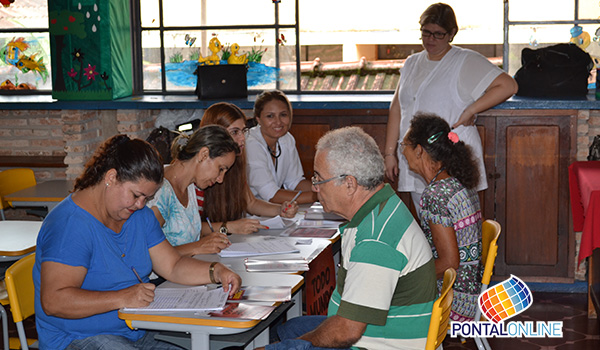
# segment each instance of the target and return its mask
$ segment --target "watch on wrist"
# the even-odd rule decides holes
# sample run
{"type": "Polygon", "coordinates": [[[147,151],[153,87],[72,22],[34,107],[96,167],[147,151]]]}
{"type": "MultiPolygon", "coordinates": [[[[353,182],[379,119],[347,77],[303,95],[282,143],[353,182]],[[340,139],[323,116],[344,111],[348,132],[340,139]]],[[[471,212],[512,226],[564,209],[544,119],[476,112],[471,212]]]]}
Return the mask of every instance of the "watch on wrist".
{"type": "Polygon", "coordinates": [[[230,235],[232,234],[228,231],[228,230],[226,226],[226,222],[223,222],[223,223],[220,228],[219,231],[221,234],[230,235]]]}

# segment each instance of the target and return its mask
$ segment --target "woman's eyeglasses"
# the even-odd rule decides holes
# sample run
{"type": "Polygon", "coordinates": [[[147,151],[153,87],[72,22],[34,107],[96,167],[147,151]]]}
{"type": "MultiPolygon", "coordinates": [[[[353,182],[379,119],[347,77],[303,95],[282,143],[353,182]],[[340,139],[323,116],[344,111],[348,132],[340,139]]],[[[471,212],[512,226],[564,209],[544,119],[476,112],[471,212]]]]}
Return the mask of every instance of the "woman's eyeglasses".
{"type": "Polygon", "coordinates": [[[246,135],[249,130],[249,128],[245,128],[241,129],[237,128],[232,128],[234,129],[229,130],[229,132],[232,137],[236,137],[242,135],[246,135]]]}
{"type": "Polygon", "coordinates": [[[400,146],[401,154],[407,146],[414,146],[414,144],[405,142],[400,142],[400,144],[399,142],[400,146]]]}
{"type": "Polygon", "coordinates": [[[435,39],[442,39],[449,33],[447,32],[432,32],[428,30],[422,29],[421,30],[421,34],[422,38],[428,38],[432,36],[432,34],[435,39]]]}

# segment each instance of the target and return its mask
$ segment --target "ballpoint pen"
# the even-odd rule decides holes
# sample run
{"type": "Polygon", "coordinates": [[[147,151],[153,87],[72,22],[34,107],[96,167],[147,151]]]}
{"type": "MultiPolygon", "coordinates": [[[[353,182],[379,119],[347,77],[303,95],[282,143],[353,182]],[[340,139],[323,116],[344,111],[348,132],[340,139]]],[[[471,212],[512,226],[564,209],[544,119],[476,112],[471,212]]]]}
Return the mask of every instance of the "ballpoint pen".
{"type": "Polygon", "coordinates": [[[290,203],[284,210],[284,212],[288,212],[286,211],[291,207],[291,203],[293,203],[300,195],[303,191],[301,189],[292,199],[290,202],[290,203]]]}
{"type": "Polygon", "coordinates": [[[136,276],[140,283],[144,283],[134,267],[132,265],[131,268],[133,272],[136,276]]]}
{"type": "Polygon", "coordinates": [[[211,231],[211,232],[215,232],[211,222],[209,218],[207,216],[206,220],[211,231]]]}

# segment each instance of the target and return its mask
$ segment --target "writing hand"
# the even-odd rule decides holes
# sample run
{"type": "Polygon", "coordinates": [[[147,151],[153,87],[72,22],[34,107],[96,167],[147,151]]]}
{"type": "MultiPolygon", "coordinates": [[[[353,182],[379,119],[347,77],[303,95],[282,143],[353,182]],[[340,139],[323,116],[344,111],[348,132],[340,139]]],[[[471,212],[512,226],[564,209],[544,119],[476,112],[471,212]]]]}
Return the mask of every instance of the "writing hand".
{"type": "Polygon", "coordinates": [[[125,307],[143,307],[149,305],[154,299],[155,292],[154,291],[156,287],[153,283],[139,283],[125,289],[122,291],[124,292],[123,297],[125,301],[124,304],[125,307]]]}
{"type": "Polygon", "coordinates": [[[297,201],[286,201],[282,203],[280,212],[280,216],[288,218],[294,218],[299,208],[297,201]]]}

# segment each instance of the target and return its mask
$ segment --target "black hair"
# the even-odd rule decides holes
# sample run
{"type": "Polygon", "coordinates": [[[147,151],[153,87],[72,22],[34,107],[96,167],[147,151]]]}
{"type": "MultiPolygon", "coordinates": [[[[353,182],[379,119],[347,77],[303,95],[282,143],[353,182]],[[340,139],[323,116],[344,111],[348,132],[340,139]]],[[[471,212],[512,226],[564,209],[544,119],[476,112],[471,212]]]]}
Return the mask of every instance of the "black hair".
{"type": "Polygon", "coordinates": [[[81,190],[96,185],[102,181],[105,174],[111,169],[115,169],[117,173],[116,179],[120,182],[136,182],[142,178],[158,184],[162,183],[164,172],[162,161],[160,156],[154,147],[144,140],[136,139],[131,139],[126,135],[121,134],[111,137],[98,147],[91,159],[85,164],[84,171],[75,181],[74,190],[81,190]]]}
{"type": "Polygon", "coordinates": [[[209,157],[213,159],[231,152],[237,154],[241,151],[225,127],[218,125],[208,125],[202,127],[197,130],[190,136],[182,134],[173,141],[171,148],[172,158],[182,161],[188,160],[194,157],[203,147],[207,147],[209,151],[209,157]]]}
{"type": "Polygon", "coordinates": [[[419,144],[425,150],[434,161],[439,161],[446,170],[450,176],[454,177],[468,189],[476,187],[479,181],[479,169],[470,146],[466,145],[463,141],[453,142],[448,135],[451,131],[449,124],[443,119],[437,115],[418,112],[413,118],[410,123],[410,128],[406,136],[407,143],[415,147],[419,144]]]}

